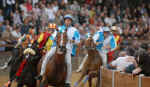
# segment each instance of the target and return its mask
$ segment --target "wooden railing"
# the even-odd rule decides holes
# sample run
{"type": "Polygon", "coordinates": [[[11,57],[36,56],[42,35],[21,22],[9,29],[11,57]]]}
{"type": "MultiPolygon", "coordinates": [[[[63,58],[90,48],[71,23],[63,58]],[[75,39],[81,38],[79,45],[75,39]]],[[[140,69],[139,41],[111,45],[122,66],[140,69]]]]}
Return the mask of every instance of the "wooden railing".
{"type": "Polygon", "coordinates": [[[124,73],[121,73],[117,71],[114,71],[103,68],[101,68],[101,87],[150,87],[150,77],[140,76],[142,75],[138,76],[134,76],[133,78],[133,75],[124,73]]]}

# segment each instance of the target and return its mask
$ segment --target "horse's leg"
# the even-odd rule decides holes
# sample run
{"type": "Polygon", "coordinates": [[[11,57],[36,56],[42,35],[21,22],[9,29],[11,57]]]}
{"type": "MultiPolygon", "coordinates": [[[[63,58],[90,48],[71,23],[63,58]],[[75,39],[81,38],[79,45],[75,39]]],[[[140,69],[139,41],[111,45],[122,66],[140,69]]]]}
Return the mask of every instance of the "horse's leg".
{"type": "Polygon", "coordinates": [[[84,72],[80,77],[80,78],[76,83],[75,81],[74,87],[77,87],[83,79],[86,74],[84,72]]]}
{"type": "Polygon", "coordinates": [[[97,75],[97,82],[96,87],[100,87],[100,78],[101,80],[100,75],[100,70],[99,68],[97,75]]]}
{"type": "Polygon", "coordinates": [[[47,86],[46,82],[41,82],[40,85],[40,87],[46,87],[47,86]]]}
{"type": "Polygon", "coordinates": [[[36,87],[36,85],[26,85],[26,87],[36,87]]]}
{"type": "MultiPolygon", "coordinates": [[[[38,80],[37,81],[36,87],[40,87],[41,82],[42,81],[38,80]]],[[[48,85],[44,85],[46,86],[42,86],[44,87],[48,87],[48,85]]]]}
{"type": "Polygon", "coordinates": [[[25,85],[21,83],[19,83],[18,82],[17,87],[23,87],[25,85]]]}
{"type": "Polygon", "coordinates": [[[92,87],[92,76],[90,74],[88,80],[89,87],[92,87]]]}
{"type": "Polygon", "coordinates": [[[40,87],[47,87],[48,85],[47,79],[45,75],[44,74],[42,81],[40,83],[40,87]]]}

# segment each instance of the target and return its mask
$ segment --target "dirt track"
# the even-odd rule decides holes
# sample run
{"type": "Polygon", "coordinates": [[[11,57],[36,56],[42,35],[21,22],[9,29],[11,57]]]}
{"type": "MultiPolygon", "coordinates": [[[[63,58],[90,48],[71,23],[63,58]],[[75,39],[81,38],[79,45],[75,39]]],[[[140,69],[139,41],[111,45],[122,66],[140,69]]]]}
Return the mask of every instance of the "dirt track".
{"type": "MultiPolygon", "coordinates": [[[[8,72],[0,72],[0,87],[2,87],[2,85],[8,81],[8,72]]],[[[80,75],[80,73],[77,73],[73,72],[72,79],[72,86],[75,82],[76,81],[77,81],[80,75]]],[[[13,83],[12,87],[16,87],[16,83],[13,83]]],[[[89,87],[87,85],[87,83],[85,87],[89,87]]]]}
{"type": "MultiPolygon", "coordinates": [[[[2,85],[8,81],[8,71],[7,69],[4,73],[4,71],[0,71],[0,87],[2,87],[2,85]]],[[[7,61],[10,56],[10,55],[9,51],[8,53],[0,53],[0,66],[1,66],[7,61]]],[[[73,64],[72,68],[74,72],[75,71],[83,58],[83,57],[78,58],[74,57],[72,59],[72,66],[73,64]]],[[[76,81],[79,79],[80,75],[80,73],[73,72],[72,77],[72,86],[75,82],[76,81]]],[[[16,87],[16,85],[14,82],[12,87],[16,87]]],[[[84,87],[89,87],[87,85],[84,87]]]]}

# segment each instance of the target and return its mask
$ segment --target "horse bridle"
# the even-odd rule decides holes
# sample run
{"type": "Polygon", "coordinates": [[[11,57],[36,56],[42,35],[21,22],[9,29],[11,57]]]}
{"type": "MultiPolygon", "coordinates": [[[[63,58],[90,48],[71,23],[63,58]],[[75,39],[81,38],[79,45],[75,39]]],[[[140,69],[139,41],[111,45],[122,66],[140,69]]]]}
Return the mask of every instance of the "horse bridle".
{"type": "Polygon", "coordinates": [[[95,50],[97,48],[95,47],[85,47],[85,49],[90,50],[95,50]]]}

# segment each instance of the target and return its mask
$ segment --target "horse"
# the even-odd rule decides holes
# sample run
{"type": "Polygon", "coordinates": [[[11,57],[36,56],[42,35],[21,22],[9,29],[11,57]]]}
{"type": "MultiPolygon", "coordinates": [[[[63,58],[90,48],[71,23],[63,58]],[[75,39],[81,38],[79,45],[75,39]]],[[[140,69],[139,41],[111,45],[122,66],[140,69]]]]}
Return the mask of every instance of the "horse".
{"type": "MultiPolygon", "coordinates": [[[[40,50],[35,46],[37,45],[33,45],[30,47],[26,48],[23,52],[23,57],[22,55],[23,61],[21,61],[24,62],[24,66],[22,72],[21,72],[19,77],[16,78],[17,84],[18,82],[17,86],[18,85],[17,87],[24,87],[22,86],[26,85],[26,87],[36,87],[36,79],[34,78],[37,74],[37,65],[41,57],[40,50]],[[25,62],[26,60],[26,64],[25,62]]],[[[22,67],[22,62],[21,64],[19,68],[20,69],[22,67]]],[[[18,72],[19,71],[17,71],[16,76],[18,72]]]]}
{"type": "Polygon", "coordinates": [[[15,75],[19,67],[18,64],[19,66],[22,60],[21,56],[22,57],[23,48],[21,47],[17,47],[19,48],[13,48],[11,53],[11,57],[9,59],[5,64],[6,64],[6,68],[9,67],[10,67],[9,72],[9,81],[3,85],[5,86],[3,87],[11,87],[12,81],[15,80],[16,75],[15,77],[15,75]]]}
{"type": "Polygon", "coordinates": [[[35,45],[34,43],[32,46],[24,50],[22,47],[16,48],[15,47],[12,53],[12,55],[13,53],[12,58],[9,64],[10,68],[9,76],[10,82],[9,81],[8,86],[6,83],[6,87],[11,87],[12,81],[15,80],[16,80],[17,84],[17,87],[24,87],[22,86],[26,85],[26,87],[36,87],[36,79],[35,81],[34,76],[36,76],[37,72],[36,74],[37,69],[36,71],[37,67],[36,69],[37,65],[36,67],[38,60],[39,62],[40,54],[38,49],[35,45]],[[26,62],[21,73],[19,77],[17,77],[18,70],[19,70],[22,64],[22,61],[23,63],[26,59],[26,62]],[[33,53],[36,53],[36,55],[33,55],[33,53]]]}
{"type": "MultiPolygon", "coordinates": [[[[37,86],[44,87],[49,85],[52,86],[59,87],[63,87],[65,86],[65,82],[67,73],[67,66],[65,60],[66,51],[67,35],[65,31],[63,34],[59,33],[57,33],[57,38],[56,42],[57,46],[56,47],[56,51],[50,60],[48,60],[48,63],[47,63],[45,72],[43,76],[42,80],[37,82],[37,86]]],[[[40,74],[41,67],[42,61],[44,57],[43,57],[39,63],[38,66],[38,74],[40,74]]]]}
{"type": "Polygon", "coordinates": [[[89,86],[90,87],[92,87],[92,78],[97,77],[97,87],[99,87],[100,83],[99,84],[100,80],[100,68],[102,65],[102,57],[101,57],[96,49],[96,46],[93,41],[92,37],[89,37],[85,42],[85,46],[87,50],[88,56],[88,57],[85,63],[84,64],[83,69],[81,71],[81,76],[79,80],[74,84],[74,87],[83,87],[85,82],[88,80],[89,86]],[[85,76],[84,83],[80,84],[83,79],[85,76]],[[81,85],[79,86],[78,86],[79,84],[81,85]]]}

